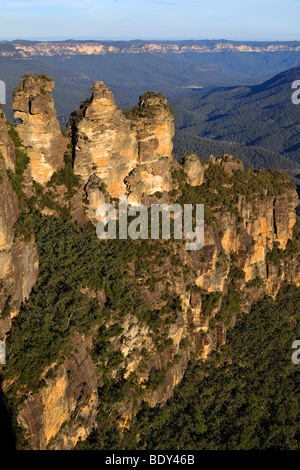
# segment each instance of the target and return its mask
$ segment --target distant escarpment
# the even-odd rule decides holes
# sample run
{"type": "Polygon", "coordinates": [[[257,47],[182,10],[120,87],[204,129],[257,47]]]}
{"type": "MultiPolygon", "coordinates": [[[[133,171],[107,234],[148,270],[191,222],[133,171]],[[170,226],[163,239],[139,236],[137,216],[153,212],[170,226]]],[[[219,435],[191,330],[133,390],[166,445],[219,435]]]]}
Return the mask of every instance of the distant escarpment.
{"type": "MultiPolygon", "coordinates": [[[[1,229],[3,234],[2,269],[14,262],[12,253],[20,207],[23,221],[31,220],[39,258],[39,275],[28,299],[24,302],[7,338],[9,369],[4,370],[4,389],[23,433],[21,447],[36,449],[73,449],[84,441],[106,448],[112,435],[128,436],[133,418],[145,402],[151,407],[165,403],[173,394],[174,388],[183,379],[189,360],[206,361],[213,350],[222,351],[227,331],[235,326],[241,314],[249,312],[252,304],[266,295],[274,297],[285,283],[300,285],[300,227],[295,210],[299,202],[295,188],[287,175],[278,171],[244,169],[239,159],[230,155],[213,156],[201,163],[196,154],[187,154],[179,164],[172,156],[173,114],[165,98],[151,91],[141,96],[138,106],[124,112],[116,107],[112,94],[102,82],[96,82],[91,95],[70,118],[66,138],[58,136],[54,112],[50,121],[42,113],[38,115],[47,136],[51,172],[38,171],[47,159],[36,142],[31,111],[24,111],[23,123],[10,130],[19,157],[15,159],[5,124],[1,137],[5,150],[2,165],[4,169],[1,229]],[[149,207],[153,203],[204,204],[205,223],[203,249],[187,252],[184,240],[99,240],[95,235],[96,209],[103,202],[115,203],[119,195],[128,196],[129,204],[143,203],[149,207]],[[13,176],[14,165],[19,166],[23,160],[21,183],[13,176]],[[30,169],[31,191],[25,194],[27,164],[30,169]],[[22,131],[28,125],[29,132],[22,131]]],[[[24,90],[40,82],[41,78],[27,77],[19,95],[28,97],[24,90]]],[[[27,271],[20,277],[28,281],[28,289],[33,283],[31,258],[28,254],[27,271]]],[[[12,268],[6,269],[7,280],[15,279],[12,268]]],[[[51,83],[45,104],[47,110],[51,83]]]]}
{"type": "Polygon", "coordinates": [[[46,42],[44,41],[16,41],[10,42],[6,41],[1,44],[0,56],[9,57],[16,57],[57,56],[92,55],[123,54],[133,54],[154,53],[163,54],[172,53],[176,54],[193,53],[205,53],[240,52],[244,53],[251,52],[257,53],[264,52],[291,52],[300,50],[300,46],[298,41],[290,42],[261,42],[218,40],[178,41],[174,42],[168,41],[163,42],[157,41],[141,41],[137,40],[133,41],[73,41],[46,42]]]}

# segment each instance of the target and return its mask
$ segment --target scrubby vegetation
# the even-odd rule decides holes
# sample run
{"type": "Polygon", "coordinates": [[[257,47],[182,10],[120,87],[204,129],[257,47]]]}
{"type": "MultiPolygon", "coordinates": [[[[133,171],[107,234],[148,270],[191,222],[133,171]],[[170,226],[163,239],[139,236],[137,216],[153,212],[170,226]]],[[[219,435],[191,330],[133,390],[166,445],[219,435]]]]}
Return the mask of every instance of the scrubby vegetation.
{"type": "Polygon", "coordinates": [[[99,420],[99,429],[95,430],[87,441],[78,445],[78,449],[100,449],[203,450],[298,449],[300,433],[299,420],[299,371],[291,360],[292,351],[291,346],[296,337],[300,337],[300,288],[293,286],[284,286],[278,295],[277,300],[266,298],[254,305],[250,313],[240,317],[238,324],[229,332],[226,345],[218,352],[213,353],[210,360],[199,364],[191,362],[183,381],[176,389],[174,396],[166,405],[156,407],[152,409],[145,403],[134,418],[129,431],[122,435],[117,427],[106,421],[104,427],[99,420]]]}
{"type": "MultiPolygon", "coordinates": [[[[37,210],[32,216],[40,263],[39,276],[28,301],[22,306],[19,314],[15,320],[7,342],[10,353],[9,361],[10,365],[9,375],[17,379],[8,395],[14,395],[25,386],[32,390],[36,390],[41,386],[40,375],[45,366],[68,353],[71,343],[72,330],[82,333],[89,333],[94,325],[100,325],[113,318],[115,322],[132,313],[141,321],[147,323],[158,335],[160,327],[164,325],[163,318],[172,317],[179,308],[175,299],[170,301],[162,311],[152,310],[142,298],[141,287],[136,280],[142,272],[148,270],[149,260],[153,255],[157,261],[165,251],[161,243],[156,244],[146,240],[140,241],[125,240],[101,241],[96,237],[94,227],[89,225],[82,229],[73,224],[68,218],[63,219],[53,216],[42,216],[37,210]],[[81,291],[86,288],[97,291],[104,289],[107,299],[102,308],[94,297],[88,298],[81,291]],[[129,263],[135,261],[136,268],[135,277],[130,272],[129,263]]],[[[102,326],[95,343],[94,351],[99,353],[106,348],[105,336],[106,328],[102,326]]],[[[116,322],[113,332],[117,337],[122,331],[116,322]]],[[[101,361],[105,359],[102,354],[101,361]]]]}
{"type": "Polygon", "coordinates": [[[179,187],[179,191],[174,190],[170,193],[172,197],[177,197],[180,204],[204,204],[205,208],[205,222],[211,225],[216,219],[214,212],[229,212],[237,218],[238,223],[240,219],[237,209],[237,201],[239,196],[243,195],[248,202],[257,199],[263,200],[268,196],[273,196],[282,194],[289,188],[295,188],[288,175],[276,170],[259,170],[245,169],[235,171],[231,177],[221,166],[210,163],[204,174],[204,183],[199,186],[191,186],[187,183],[185,173],[181,170],[173,170],[173,178],[179,187]]]}
{"type": "Polygon", "coordinates": [[[13,189],[18,197],[20,215],[15,227],[15,238],[22,238],[26,241],[30,240],[33,234],[33,229],[31,215],[28,206],[28,200],[24,190],[24,173],[29,163],[29,159],[26,154],[26,152],[19,136],[15,128],[13,127],[7,122],[9,136],[12,140],[15,147],[16,159],[15,172],[8,171],[9,179],[13,189]]]}
{"type": "Polygon", "coordinates": [[[173,116],[174,112],[172,108],[168,103],[165,97],[162,93],[156,93],[152,91],[148,91],[148,92],[144,94],[139,97],[140,104],[135,106],[131,108],[125,108],[124,111],[125,116],[129,119],[149,118],[154,117],[157,110],[162,107],[167,111],[173,116]],[[154,104],[148,105],[147,101],[152,98],[158,101],[159,99],[159,104],[154,104]]]}

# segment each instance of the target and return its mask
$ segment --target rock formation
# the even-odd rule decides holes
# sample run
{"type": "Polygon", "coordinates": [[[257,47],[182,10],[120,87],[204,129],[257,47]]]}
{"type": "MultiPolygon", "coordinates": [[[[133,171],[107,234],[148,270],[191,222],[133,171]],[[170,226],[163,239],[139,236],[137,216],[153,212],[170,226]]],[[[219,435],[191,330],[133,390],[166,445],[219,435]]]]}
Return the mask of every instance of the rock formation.
{"type": "Polygon", "coordinates": [[[6,57],[26,57],[51,56],[99,55],[116,54],[131,54],[155,53],[160,54],[173,53],[178,54],[191,53],[202,53],[239,52],[251,52],[255,53],[268,52],[299,51],[300,47],[297,42],[293,43],[281,42],[262,44],[250,42],[240,43],[227,41],[203,40],[191,41],[184,44],[181,43],[136,41],[132,42],[114,43],[109,44],[98,41],[81,42],[73,42],[63,41],[57,42],[53,41],[49,42],[32,41],[28,44],[23,42],[17,43],[16,41],[7,44],[7,48],[3,43],[0,55],[6,57]]]}
{"type": "MultiPolygon", "coordinates": [[[[87,351],[87,346],[77,333],[73,338],[73,346],[77,352],[55,371],[55,378],[46,378],[47,386],[37,395],[27,400],[23,405],[19,417],[20,422],[28,432],[31,439],[31,447],[35,450],[42,450],[53,448],[57,450],[66,450],[74,448],[79,438],[85,439],[92,430],[94,425],[98,402],[97,387],[97,376],[95,368],[90,356],[87,351]],[[74,423],[62,430],[62,426],[68,422],[72,422],[73,417],[74,423]]],[[[56,367],[54,363],[44,374],[50,376],[50,371],[56,367]]]]}
{"type": "MultiPolygon", "coordinates": [[[[67,177],[63,171],[59,176],[57,186],[50,189],[63,207],[64,200],[71,201],[69,215],[76,211],[83,220],[82,198],[85,193],[86,214],[94,221],[96,208],[102,203],[126,194],[130,203],[148,203],[158,197],[160,202],[205,203],[205,236],[203,249],[196,251],[186,251],[184,240],[159,240],[137,241],[135,254],[118,259],[121,244],[104,259],[107,268],[96,264],[91,268],[93,289],[86,280],[90,267],[84,256],[88,256],[89,247],[77,253],[75,244],[67,246],[63,223],[55,233],[57,244],[66,247],[63,259],[70,275],[80,253],[80,266],[87,264],[83,284],[68,286],[66,278],[57,276],[60,288],[68,295],[57,300],[62,303],[58,314],[68,312],[66,302],[71,305],[93,299],[91,324],[84,313],[82,333],[76,322],[70,327],[71,316],[79,309],[74,309],[58,335],[70,335],[66,348],[45,365],[46,353],[36,378],[37,386],[32,390],[29,384],[23,384],[17,391],[23,401],[17,409],[18,418],[33,449],[73,449],[80,438],[84,440],[93,429],[96,421],[101,427],[101,405],[109,418],[111,413],[121,430],[130,427],[130,420],[143,400],[153,406],[163,403],[172,396],[175,386],[182,380],[189,360],[206,360],[211,352],[225,344],[227,328],[234,326],[238,313],[249,310],[252,303],[267,294],[275,297],[284,281],[300,284],[300,241],[291,241],[296,220],[297,193],[286,175],[277,172],[244,170],[241,162],[233,156],[211,157],[201,164],[196,154],[188,154],[181,165],[172,158],[173,115],[165,98],[150,91],[141,97],[138,105],[124,113],[116,106],[112,94],[102,82],[96,82],[92,94],[70,118],[68,130],[72,142],[74,171],[80,178],[81,187],[71,192],[68,179],[74,178],[70,162],[67,177]],[[240,300],[236,311],[224,314],[224,303],[232,290],[240,300]],[[113,404],[101,402],[101,387],[105,395],[116,389],[118,398],[113,404]],[[124,383],[126,392],[118,394],[124,383]],[[124,312],[120,306],[124,302],[124,312]]],[[[0,238],[0,310],[9,305],[13,307],[8,316],[0,319],[0,336],[6,333],[21,302],[27,298],[35,281],[38,264],[34,237],[27,241],[16,236],[22,210],[8,178],[7,169],[13,172],[17,164],[13,146],[3,116],[0,120],[0,238]]],[[[44,185],[54,172],[62,168],[66,142],[59,129],[51,96],[53,82],[44,77],[26,77],[16,93],[14,103],[15,115],[23,121],[17,128],[30,160],[26,175],[44,185]]],[[[46,216],[56,213],[55,205],[48,194],[43,199],[42,213],[46,216]]],[[[67,235],[77,240],[74,234],[83,233],[67,219],[67,235]]],[[[16,374],[3,382],[5,391],[17,383],[18,378],[16,374]]],[[[49,316],[52,329],[57,318],[49,316]]],[[[25,208],[38,202],[38,195],[25,208]]],[[[91,243],[95,234],[88,232],[91,243]]]]}
{"type": "Polygon", "coordinates": [[[0,338],[9,330],[11,323],[11,319],[18,311],[20,304],[28,297],[36,279],[38,268],[38,259],[34,236],[28,241],[15,237],[15,227],[20,215],[17,195],[13,190],[8,178],[7,169],[13,170],[15,163],[15,156],[14,147],[11,140],[8,135],[6,125],[1,125],[5,119],[3,116],[0,125],[2,132],[0,138],[2,149],[0,159],[0,311],[2,314],[0,317],[0,338]]]}
{"type": "Polygon", "coordinates": [[[205,161],[204,166],[204,170],[208,168],[211,164],[220,166],[220,167],[224,169],[224,171],[230,175],[232,175],[235,171],[242,170],[244,169],[242,162],[237,158],[231,155],[227,155],[221,156],[214,156],[212,155],[205,161]]]}
{"type": "Polygon", "coordinates": [[[105,200],[105,191],[112,199],[126,194],[131,202],[141,202],[143,194],[151,195],[156,192],[167,191],[171,190],[171,169],[172,139],[174,132],[173,114],[163,95],[150,92],[140,97],[139,105],[128,111],[125,115],[116,105],[112,94],[102,82],[95,82],[92,97],[81,105],[80,111],[73,112],[68,126],[74,146],[74,172],[81,177],[86,189],[91,211],[95,210],[99,202],[105,200]]]}
{"type": "Polygon", "coordinates": [[[15,172],[15,165],[16,161],[15,148],[13,143],[10,137],[9,138],[7,123],[5,116],[2,111],[0,114],[0,154],[3,158],[5,163],[6,168],[12,172],[15,172]]]}
{"type": "Polygon", "coordinates": [[[54,172],[58,171],[64,167],[64,156],[67,146],[67,140],[63,135],[59,124],[56,117],[56,112],[54,106],[54,101],[51,94],[54,85],[54,81],[43,75],[30,75],[25,77],[22,83],[14,92],[14,99],[13,103],[14,115],[15,119],[20,119],[21,123],[16,128],[17,131],[26,149],[30,162],[28,167],[28,171],[32,179],[43,185],[49,180],[54,172]]]}
{"type": "Polygon", "coordinates": [[[187,174],[188,182],[191,186],[200,186],[202,183],[204,179],[204,170],[203,166],[200,161],[198,156],[194,153],[190,153],[184,158],[183,163],[183,169],[186,174],[187,174]]]}

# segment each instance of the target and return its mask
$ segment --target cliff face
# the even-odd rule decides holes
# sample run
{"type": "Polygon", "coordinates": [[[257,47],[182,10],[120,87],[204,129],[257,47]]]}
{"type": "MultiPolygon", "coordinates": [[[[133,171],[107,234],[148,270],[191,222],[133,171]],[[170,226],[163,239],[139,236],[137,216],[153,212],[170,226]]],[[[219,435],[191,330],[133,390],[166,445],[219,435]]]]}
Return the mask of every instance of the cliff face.
{"type": "Polygon", "coordinates": [[[73,113],[68,126],[74,147],[74,172],[79,175],[85,188],[89,204],[89,210],[92,218],[98,205],[106,200],[107,195],[113,198],[128,195],[130,202],[141,202],[143,195],[152,195],[156,192],[167,191],[171,190],[172,139],[174,132],[173,115],[164,97],[160,94],[148,93],[140,97],[139,105],[132,109],[125,115],[117,108],[112,94],[102,82],[96,82],[93,91],[92,97],[83,104],[80,110],[73,113]]]}
{"type": "Polygon", "coordinates": [[[143,194],[150,196],[158,192],[167,192],[172,189],[171,170],[174,163],[172,156],[174,129],[174,120],[173,113],[164,96],[160,94],[155,94],[151,92],[141,96],[138,106],[133,108],[128,114],[128,118],[131,119],[134,128],[136,132],[136,137],[138,144],[138,164],[137,168],[133,170],[126,180],[127,188],[130,202],[141,202],[143,194]]]}
{"type": "Polygon", "coordinates": [[[11,268],[11,253],[14,237],[14,226],[19,217],[18,202],[17,196],[13,191],[9,182],[7,174],[4,160],[0,157],[0,165],[1,179],[0,183],[1,187],[0,196],[0,235],[1,269],[1,278],[6,277],[11,268]]]}
{"type": "MultiPolygon", "coordinates": [[[[150,259],[148,263],[148,269],[143,280],[146,286],[151,278],[155,284],[155,291],[144,286],[143,295],[149,305],[159,310],[165,308],[164,294],[167,290],[169,298],[179,298],[181,307],[176,310],[176,322],[164,329],[164,334],[171,340],[172,346],[161,353],[157,352],[157,345],[151,339],[151,330],[140,326],[136,318],[129,317],[122,323],[123,333],[116,341],[125,358],[126,375],[136,370],[142,382],[148,380],[154,370],[168,370],[161,386],[154,391],[148,391],[145,399],[153,406],[163,402],[172,396],[174,387],[182,378],[188,362],[193,357],[206,359],[212,350],[223,345],[226,340],[226,330],[229,326],[219,314],[222,310],[222,303],[229,291],[233,282],[237,291],[241,293],[241,310],[248,310],[250,297],[250,304],[265,294],[275,296],[284,281],[290,282],[292,276],[293,282],[299,285],[300,266],[298,256],[293,257],[279,268],[267,257],[276,244],[283,251],[292,237],[292,230],[295,223],[295,208],[299,202],[295,189],[287,189],[284,194],[277,196],[267,196],[262,200],[256,197],[251,201],[246,201],[245,196],[237,198],[238,216],[216,210],[215,214],[217,218],[215,226],[205,225],[205,239],[203,248],[199,251],[187,252],[182,245],[176,244],[167,259],[163,258],[164,267],[159,260],[150,259]],[[151,356],[147,367],[142,367],[143,356],[133,353],[145,347],[151,356]],[[207,298],[216,295],[216,300],[207,308],[207,298]],[[189,345],[182,350],[182,341],[186,341],[189,345]],[[178,260],[179,269],[175,267],[174,258],[178,260]],[[178,354],[180,359],[172,363],[178,354]],[[216,319],[212,327],[211,319],[216,319]],[[256,285],[257,279],[262,280],[256,285]],[[241,218],[237,224],[237,217],[241,218]]],[[[235,161],[229,173],[234,174],[235,161]]],[[[229,324],[235,324],[234,313],[229,324]]]]}
{"type": "Polygon", "coordinates": [[[73,338],[74,355],[57,368],[55,363],[45,371],[46,386],[39,394],[29,398],[24,404],[19,416],[19,420],[26,430],[31,438],[31,445],[33,450],[42,450],[54,448],[59,451],[74,448],[79,438],[85,439],[92,430],[95,420],[98,402],[97,387],[97,376],[95,368],[90,356],[87,351],[87,345],[77,333],[73,338]],[[49,378],[55,369],[55,379],[49,378]]]}
{"type": "Polygon", "coordinates": [[[8,133],[8,129],[6,123],[6,119],[4,113],[0,113],[0,154],[3,158],[7,169],[15,173],[15,166],[16,158],[14,145],[8,133]]]}
{"type": "Polygon", "coordinates": [[[28,297],[32,287],[35,283],[38,269],[38,260],[34,237],[29,242],[15,237],[15,226],[20,216],[19,209],[18,199],[9,181],[6,169],[13,170],[15,165],[15,153],[13,144],[8,135],[4,116],[2,119],[2,131],[0,139],[2,147],[1,154],[7,158],[0,157],[0,287],[0,311],[2,314],[0,317],[0,338],[9,330],[11,323],[11,319],[18,311],[20,304],[28,297]],[[7,307],[5,312],[4,310],[5,305],[7,307]]]}
{"type": "Polygon", "coordinates": [[[136,166],[138,145],[135,136],[135,132],[131,128],[130,122],[126,119],[121,110],[117,108],[112,94],[102,82],[96,82],[93,91],[92,99],[86,102],[80,114],[76,114],[72,128],[72,137],[75,147],[74,172],[82,177],[84,185],[88,182],[92,174],[101,179],[106,185],[109,192],[112,197],[116,197],[125,193],[126,188],[124,182],[125,176],[136,166]]]}
{"type": "Polygon", "coordinates": [[[54,106],[54,101],[51,95],[54,85],[54,81],[44,76],[35,75],[33,76],[27,76],[15,91],[13,104],[14,114],[14,118],[22,120],[16,129],[26,149],[27,155],[30,160],[28,171],[32,179],[43,185],[49,180],[54,172],[63,168],[64,164],[64,156],[67,146],[67,139],[63,136],[58,122],[56,116],[56,112],[54,106]]]}
{"type": "Polygon", "coordinates": [[[229,52],[233,51],[245,53],[246,52],[272,52],[299,51],[300,47],[297,43],[293,44],[287,43],[270,43],[261,45],[256,43],[247,42],[241,43],[226,41],[191,41],[185,44],[166,42],[149,42],[143,41],[139,42],[135,41],[133,43],[125,42],[121,45],[112,43],[110,44],[88,41],[90,42],[66,42],[38,42],[29,44],[21,43],[15,43],[8,49],[3,48],[1,55],[8,57],[26,57],[64,55],[70,56],[77,55],[96,55],[119,54],[129,54],[158,53],[162,54],[171,53],[180,54],[192,52],[195,53],[212,53],[229,52]]]}
{"type": "MultiPolygon", "coordinates": [[[[70,190],[70,181],[75,181],[71,167],[58,177],[57,187],[50,188],[62,206],[71,201],[69,215],[78,212],[84,221],[81,199],[85,193],[86,213],[94,222],[97,205],[122,195],[127,195],[130,203],[204,203],[205,213],[204,247],[200,250],[186,251],[185,240],[137,240],[123,252],[122,245],[109,252],[104,265],[100,264],[107,247],[94,245],[93,258],[99,256],[99,265],[90,263],[89,246],[77,247],[74,240],[94,241],[90,232],[87,238],[75,238],[81,230],[69,221],[62,227],[55,224],[55,248],[63,245],[63,275],[57,272],[57,261],[46,270],[54,278],[49,297],[60,304],[59,319],[52,312],[50,302],[44,307],[42,296],[32,301],[35,311],[38,300],[43,305],[41,322],[49,322],[50,328],[45,335],[50,342],[69,335],[70,342],[45,367],[45,354],[41,364],[37,387],[32,389],[30,383],[22,383],[17,391],[23,401],[17,410],[19,421],[26,431],[32,449],[73,449],[80,438],[84,440],[94,428],[105,426],[111,418],[122,431],[130,426],[130,421],[143,400],[153,406],[163,403],[172,396],[175,387],[182,379],[190,359],[206,360],[212,350],[220,348],[226,342],[226,330],[234,326],[239,313],[248,311],[251,303],[267,294],[275,296],[284,281],[300,284],[300,240],[291,241],[296,220],[297,193],[287,177],[281,173],[245,170],[239,160],[231,156],[211,157],[202,164],[194,153],[186,156],[181,165],[172,158],[173,115],[163,95],[149,92],[140,97],[139,105],[124,113],[116,107],[112,94],[102,82],[96,82],[91,97],[70,118],[68,129],[73,146],[74,172],[80,178],[81,184],[77,191],[70,190]],[[72,316],[92,299],[94,309],[81,312],[72,324],[72,316]],[[82,278],[73,278],[73,270],[81,269],[86,263],[88,267],[82,278]],[[70,286],[66,277],[72,277],[70,286]]],[[[16,195],[9,182],[6,169],[14,169],[15,155],[5,124],[0,122],[2,153],[5,158],[0,158],[0,252],[1,308],[10,295],[15,307],[10,315],[16,314],[20,302],[28,296],[36,278],[38,263],[34,238],[27,242],[16,237],[16,226],[21,212],[16,195]]],[[[17,127],[30,159],[29,176],[42,184],[48,181],[53,173],[61,168],[66,145],[57,124],[51,93],[54,84],[45,78],[27,77],[16,94],[14,107],[16,115],[24,121],[17,127]]],[[[47,192],[43,199],[43,215],[60,214],[47,192]]],[[[0,336],[10,328],[10,316],[0,321],[0,336]]],[[[18,382],[19,368],[4,384],[6,389],[18,382]]],[[[18,361],[18,347],[12,353],[12,364],[18,361]]],[[[50,250],[45,242],[43,249],[50,250]]]]}

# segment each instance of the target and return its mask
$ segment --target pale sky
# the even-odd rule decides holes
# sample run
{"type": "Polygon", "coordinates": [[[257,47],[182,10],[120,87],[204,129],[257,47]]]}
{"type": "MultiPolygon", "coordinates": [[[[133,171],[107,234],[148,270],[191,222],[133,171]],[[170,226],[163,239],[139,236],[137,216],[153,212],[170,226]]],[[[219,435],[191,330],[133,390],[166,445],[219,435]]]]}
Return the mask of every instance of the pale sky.
{"type": "Polygon", "coordinates": [[[300,40],[299,20],[300,16],[300,0],[186,0],[40,0],[0,1],[0,39],[146,39],[215,39],[248,40],[300,40]]]}

